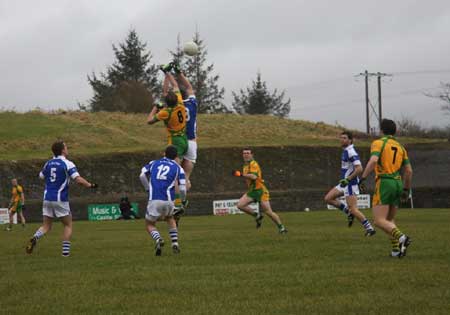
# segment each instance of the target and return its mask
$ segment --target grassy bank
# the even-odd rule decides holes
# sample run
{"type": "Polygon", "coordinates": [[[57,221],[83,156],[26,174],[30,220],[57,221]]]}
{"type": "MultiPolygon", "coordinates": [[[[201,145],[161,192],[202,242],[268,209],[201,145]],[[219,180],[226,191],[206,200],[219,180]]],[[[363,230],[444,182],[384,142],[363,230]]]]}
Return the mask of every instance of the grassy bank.
{"type": "MultiPolygon", "coordinates": [[[[49,157],[51,144],[57,139],[64,139],[75,155],[86,155],[104,153],[149,151],[160,151],[167,142],[165,129],[162,123],[150,126],[145,123],[146,119],[146,114],[64,112],[50,114],[35,111],[26,113],[4,112],[0,113],[0,150],[0,160],[19,160],[49,157]]],[[[336,138],[342,128],[325,124],[298,120],[282,119],[270,116],[242,116],[230,114],[220,115],[199,115],[198,119],[199,139],[199,144],[202,148],[243,146],[247,145],[256,146],[316,145],[331,146],[337,145],[336,138]]],[[[404,139],[405,143],[435,142],[438,140],[420,139],[404,139]]],[[[358,146],[369,146],[370,139],[358,139],[358,146]]]]}

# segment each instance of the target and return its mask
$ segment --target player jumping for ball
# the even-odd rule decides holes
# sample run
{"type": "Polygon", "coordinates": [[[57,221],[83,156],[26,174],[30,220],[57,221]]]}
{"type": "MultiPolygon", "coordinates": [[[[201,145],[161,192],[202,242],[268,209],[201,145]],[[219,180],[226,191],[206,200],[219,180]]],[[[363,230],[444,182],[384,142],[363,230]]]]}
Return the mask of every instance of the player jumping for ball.
{"type": "Polygon", "coordinates": [[[347,215],[348,225],[351,228],[355,216],[358,219],[364,227],[366,236],[373,236],[376,232],[369,221],[360,210],[359,212],[357,205],[357,196],[359,193],[359,180],[358,176],[362,173],[363,169],[359,156],[354,147],[353,142],[353,136],[351,132],[347,131],[343,131],[340,136],[340,142],[343,149],[341,157],[341,179],[338,185],[331,189],[325,196],[325,202],[338,208],[345,214],[347,215]],[[346,205],[338,200],[339,196],[345,196],[347,205],[346,205]]]}
{"type": "MultiPolygon", "coordinates": [[[[171,73],[173,66],[173,62],[159,67],[165,76],[163,84],[163,95],[167,108],[159,104],[154,106],[147,119],[148,124],[153,124],[159,121],[163,121],[166,127],[168,134],[168,144],[176,147],[177,151],[177,163],[181,165],[188,150],[188,142],[186,134],[186,108],[184,105],[178,84],[171,73]]],[[[178,188],[176,188],[177,192],[175,198],[175,206],[177,210],[175,215],[177,224],[181,215],[184,211],[184,207],[188,204],[186,200],[183,206],[178,192],[178,188]]]]}
{"type": "Polygon", "coordinates": [[[239,200],[237,207],[242,211],[254,217],[256,221],[256,227],[259,228],[262,222],[263,216],[261,212],[255,213],[248,205],[253,202],[258,202],[263,212],[271,218],[278,228],[281,234],[287,233],[287,230],[280,220],[280,218],[271,208],[269,191],[268,190],[264,183],[260,166],[253,158],[252,150],[249,148],[243,148],[242,154],[244,162],[243,171],[235,170],[231,172],[233,176],[244,178],[247,182],[248,190],[239,200]]]}
{"type": "Polygon", "coordinates": [[[197,140],[196,142],[197,134],[197,100],[192,85],[183,73],[178,63],[174,61],[172,63],[173,69],[180,84],[180,90],[183,98],[183,102],[186,110],[186,134],[188,141],[188,148],[181,165],[185,172],[186,176],[187,190],[189,190],[191,186],[190,181],[190,176],[192,173],[197,157],[197,140]]]}

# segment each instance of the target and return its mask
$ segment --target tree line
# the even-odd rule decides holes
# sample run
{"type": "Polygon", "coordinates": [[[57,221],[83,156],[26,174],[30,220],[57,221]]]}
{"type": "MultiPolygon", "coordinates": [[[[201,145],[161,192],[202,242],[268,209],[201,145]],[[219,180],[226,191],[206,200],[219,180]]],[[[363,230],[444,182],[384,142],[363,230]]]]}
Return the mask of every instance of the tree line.
{"type": "MultiPolygon", "coordinates": [[[[124,41],[116,45],[112,45],[115,61],[101,74],[92,73],[86,77],[93,91],[93,96],[86,105],[79,105],[82,110],[97,112],[98,111],[118,111],[132,113],[148,112],[153,103],[161,98],[162,84],[158,74],[159,65],[153,63],[153,56],[146,43],[141,40],[135,30],[131,28],[124,41]]],[[[290,99],[285,100],[285,92],[276,90],[270,91],[259,71],[250,86],[237,92],[232,92],[233,99],[231,106],[225,106],[224,101],[225,89],[219,86],[220,75],[214,72],[214,64],[208,62],[208,52],[205,42],[196,31],[191,40],[196,43],[199,49],[198,54],[192,57],[185,57],[179,35],[174,50],[170,51],[172,58],[180,64],[195,91],[198,103],[198,112],[203,113],[229,113],[234,112],[240,114],[263,114],[287,117],[290,111],[290,99]]]]}

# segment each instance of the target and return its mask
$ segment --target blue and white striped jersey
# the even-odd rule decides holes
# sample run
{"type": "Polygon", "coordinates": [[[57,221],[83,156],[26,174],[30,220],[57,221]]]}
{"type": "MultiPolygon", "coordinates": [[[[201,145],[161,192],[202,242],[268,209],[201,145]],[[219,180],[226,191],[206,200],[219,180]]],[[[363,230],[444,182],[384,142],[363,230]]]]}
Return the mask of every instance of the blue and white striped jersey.
{"type": "Polygon", "coordinates": [[[183,100],[186,111],[187,120],[186,127],[186,133],[188,140],[191,140],[196,139],[197,133],[197,100],[195,96],[196,95],[190,95],[187,100],[183,100]]]}
{"type": "MultiPolygon", "coordinates": [[[[347,178],[349,176],[354,172],[355,168],[355,166],[360,165],[361,165],[361,162],[359,156],[356,151],[353,145],[354,144],[352,144],[344,148],[341,159],[341,179],[347,178]]],[[[357,185],[359,182],[359,178],[357,177],[352,180],[351,180],[349,184],[352,185],[357,185]]]]}
{"type": "Polygon", "coordinates": [[[44,201],[52,201],[65,202],[69,201],[69,185],[70,179],[74,179],[79,176],[80,176],[74,163],[67,159],[63,156],[58,156],[46,162],[42,170],[39,175],[41,179],[45,179],[44,201]]]}
{"type": "Polygon", "coordinates": [[[184,170],[174,161],[165,157],[164,158],[153,161],[143,167],[140,176],[142,181],[144,175],[148,181],[149,200],[154,200],[173,201],[175,193],[175,183],[178,181],[179,186],[185,186],[186,183],[184,170]]]}

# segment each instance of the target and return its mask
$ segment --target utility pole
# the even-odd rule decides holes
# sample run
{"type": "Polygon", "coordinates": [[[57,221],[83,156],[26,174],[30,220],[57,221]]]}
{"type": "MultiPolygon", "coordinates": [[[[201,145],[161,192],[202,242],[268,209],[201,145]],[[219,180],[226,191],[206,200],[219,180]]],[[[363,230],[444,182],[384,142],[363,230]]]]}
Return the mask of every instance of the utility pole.
{"type": "Polygon", "coordinates": [[[367,70],[366,69],[364,74],[365,76],[365,90],[366,108],[366,133],[369,134],[370,134],[370,127],[369,110],[369,101],[370,103],[369,96],[369,88],[368,84],[369,78],[369,74],[367,70]]]}
{"type": "Polygon", "coordinates": [[[378,120],[379,126],[381,126],[382,116],[382,101],[381,82],[381,78],[387,76],[392,76],[392,74],[380,73],[381,72],[371,73],[366,70],[362,73],[356,76],[364,76],[365,80],[365,93],[366,115],[366,133],[370,135],[370,109],[371,103],[370,105],[369,88],[369,77],[377,77],[378,97],[378,114],[373,106],[372,109],[375,113],[378,120]]]}
{"type": "Polygon", "coordinates": [[[379,71],[377,76],[378,94],[378,117],[379,115],[378,121],[379,119],[379,125],[381,131],[382,112],[382,102],[381,85],[381,74],[379,71]]]}

